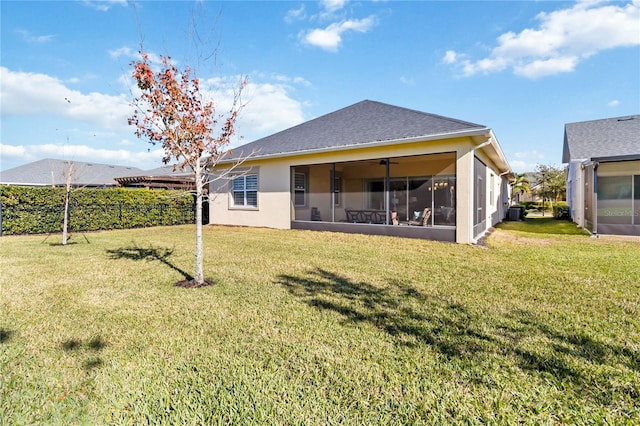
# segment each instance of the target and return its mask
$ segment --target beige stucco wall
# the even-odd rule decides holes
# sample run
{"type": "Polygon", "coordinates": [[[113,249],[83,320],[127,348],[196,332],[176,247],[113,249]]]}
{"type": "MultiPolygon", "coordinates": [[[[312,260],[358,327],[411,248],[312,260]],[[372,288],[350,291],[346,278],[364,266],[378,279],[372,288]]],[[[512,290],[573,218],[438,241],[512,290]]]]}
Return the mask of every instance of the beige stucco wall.
{"type": "MultiPolygon", "coordinates": [[[[214,182],[209,186],[213,198],[210,203],[210,223],[214,224],[248,226],[257,226],[286,229],[290,228],[293,207],[291,200],[291,180],[290,171],[292,166],[298,166],[419,155],[443,153],[455,153],[456,161],[455,167],[447,168],[434,162],[433,167],[440,173],[457,174],[457,212],[456,216],[457,242],[468,243],[473,242],[473,160],[475,154],[483,155],[480,150],[474,152],[474,147],[481,143],[468,137],[429,141],[318,153],[280,158],[244,161],[243,168],[258,173],[258,209],[238,209],[231,207],[229,196],[230,185],[229,181],[222,180],[214,182]]],[[[313,168],[314,172],[308,178],[312,196],[325,198],[308,198],[307,208],[314,206],[322,207],[321,214],[323,220],[331,220],[329,193],[330,165],[325,168],[313,168]]],[[[345,187],[344,191],[362,192],[362,184],[355,179],[349,181],[347,175],[343,175],[344,181],[354,187],[345,187]]],[[[413,174],[422,175],[430,172],[422,170],[403,170],[402,175],[413,174]]],[[[485,156],[484,160],[490,169],[495,169],[496,165],[485,156]]],[[[495,178],[494,194],[499,194],[499,178],[495,178]]],[[[358,199],[349,199],[349,207],[357,207],[358,199]]],[[[309,221],[310,217],[298,217],[309,221]]],[[[298,210],[298,215],[305,215],[298,210]]],[[[492,208],[497,209],[496,202],[492,208]]],[[[379,170],[379,166],[371,165],[379,170]]],[[[487,211],[492,212],[488,205],[487,211]]]]}

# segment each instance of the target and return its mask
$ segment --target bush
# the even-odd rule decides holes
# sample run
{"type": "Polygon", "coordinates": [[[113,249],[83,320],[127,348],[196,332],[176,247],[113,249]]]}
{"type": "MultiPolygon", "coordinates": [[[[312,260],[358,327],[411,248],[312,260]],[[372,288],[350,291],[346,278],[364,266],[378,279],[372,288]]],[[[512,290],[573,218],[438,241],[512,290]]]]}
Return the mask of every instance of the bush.
{"type": "MultiPolygon", "coordinates": [[[[110,188],[108,189],[83,189],[73,190],[70,195],[69,212],[69,231],[84,231],[141,227],[194,223],[194,200],[190,193],[181,191],[110,188]]],[[[65,188],[2,186],[0,190],[0,202],[2,206],[2,234],[27,234],[61,232],[63,224],[65,188]]]]}
{"type": "Polygon", "coordinates": [[[553,214],[554,218],[561,220],[567,220],[571,219],[570,210],[566,202],[557,202],[553,207],[553,214]]]}

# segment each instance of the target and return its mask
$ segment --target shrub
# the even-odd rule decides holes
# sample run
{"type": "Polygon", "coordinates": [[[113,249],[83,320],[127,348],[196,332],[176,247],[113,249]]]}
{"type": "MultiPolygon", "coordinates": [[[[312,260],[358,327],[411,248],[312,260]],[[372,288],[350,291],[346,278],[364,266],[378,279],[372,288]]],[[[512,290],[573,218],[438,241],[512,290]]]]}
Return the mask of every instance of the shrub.
{"type": "MultiPolygon", "coordinates": [[[[69,231],[84,231],[141,227],[193,223],[195,217],[193,196],[189,192],[179,191],[113,188],[105,189],[85,189],[73,190],[70,195],[69,214],[69,231]]],[[[0,190],[0,202],[2,206],[2,234],[24,234],[62,232],[65,188],[2,186],[0,190]]]]}
{"type": "Polygon", "coordinates": [[[554,218],[558,219],[565,220],[571,219],[570,210],[566,202],[557,202],[553,207],[553,214],[554,218]]]}

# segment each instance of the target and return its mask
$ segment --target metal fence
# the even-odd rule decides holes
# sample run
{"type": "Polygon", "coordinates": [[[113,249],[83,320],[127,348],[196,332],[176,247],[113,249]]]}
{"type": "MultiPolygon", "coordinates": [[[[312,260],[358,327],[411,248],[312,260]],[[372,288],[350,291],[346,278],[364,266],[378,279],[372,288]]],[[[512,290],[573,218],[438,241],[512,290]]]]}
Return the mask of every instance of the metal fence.
{"type": "MultiPolygon", "coordinates": [[[[193,224],[195,220],[194,204],[134,204],[117,203],[108,205],[69,205],[68,228],[69,232],[78,231],[87,231],[173,225],[186,224],[193,224]]],[[[61,232],[63,227],[64,206],[56,207],[32,205],[28,204],[4,205],[0,204],[0,235],[11,235],[61,232]]]]}

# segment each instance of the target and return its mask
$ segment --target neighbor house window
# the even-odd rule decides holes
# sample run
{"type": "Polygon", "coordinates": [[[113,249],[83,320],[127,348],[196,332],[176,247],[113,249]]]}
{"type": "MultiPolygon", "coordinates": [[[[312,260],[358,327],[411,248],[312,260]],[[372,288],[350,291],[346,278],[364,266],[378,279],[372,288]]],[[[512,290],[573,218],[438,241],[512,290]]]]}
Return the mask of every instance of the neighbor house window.
{"type": "Polygon", "coordinates": [[[256,174],[249,174],[234,178],[232,187],[233,205],[235,207],[257,207],[258,178],[256,174]]]}
{"type": "Polygon", "coordinates": [[[306,174],[302,173],[296,172],[294,178],[294,202],[295,206],[306,206],[306,194],[307,190],[306,181],[306,174]]]}

